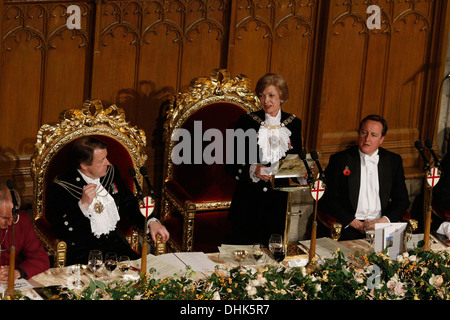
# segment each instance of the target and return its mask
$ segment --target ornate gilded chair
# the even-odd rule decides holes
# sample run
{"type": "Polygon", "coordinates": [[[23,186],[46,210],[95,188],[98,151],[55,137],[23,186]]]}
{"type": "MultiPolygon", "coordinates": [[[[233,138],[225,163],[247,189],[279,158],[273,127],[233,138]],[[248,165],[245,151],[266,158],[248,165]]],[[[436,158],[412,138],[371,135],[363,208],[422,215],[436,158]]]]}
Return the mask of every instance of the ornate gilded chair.
{"type": "Polygon", "coordinates": [[[342,224],[338,223],[335,217],[327,212],[318,210],[317,215],[318,220],[330,231],[330,236],[333,240],[338,241],[341,235],[342,228],[342,224]]]}
{"type": "MultiPolygon", "coordinates": [[[[132,167],[137,168],[136,176],[141,185],[143,179],[138,169],[144,165],[147,159],[145,151],[146,139],[145,133],[136,127],[132,127],[125,119],[125,114],[123,110],[113,105],[105,109],[99,100],[85,101],[81,109],[70,109],[61,113],[59,123],[42,125],[38,133],[34,153],[31,160],[31,173],[33,180],[33,191],[34,197],[33,206],[34,226],[37,233],[47,250],[53,257],[55,267],[65,266],[67,243],[55,237],[45,216],[46,200],[46,188],[58,174],[62,173],[68,164],[68,155],[70,147],[73,141],[82,136],[91,135],[97,136],[108,144],[108,159],[119,168],[120,173],[130,190],[135,190],[133,179],[128,175],[128,169],[132,167]]],[[[130,222],[121,220],[119,227],[130,243],[134,250],[139,251],[139,233],[149,241],[148,236],[141,232],[145,229],[132,228],[130,222]]],[[[165,248],[163,244],[150,244],[159,253],[164,252],[165,248]]]]}
{"type": "Polygon", "coordinates": [[[210,164],[204,161],[203,154],[203,149],[211,143],[203,141],[203,134],[209,129],[215,129],[220,130],[223,140],[221,145],[223,153],[223,159],[226,159],[226,129],[233,129],[239,117],[248,112],[258,110],[260,102],[251,90],[249,79],[242,75],[237,76],[231,80],[228,70],[218,69],[212,71],[210,78],[195,78],[189,90],[179,93],[170,101],[164,126],[165,155],[164,160],[164,178],[162,190],[162,221],[170,233],[171,237],[167,244],[170,251],[191,251],[214,252],[218,251],[217,247],[225,241],[231,230],[231,226],[227,216],[235,186],[235,180],[225,172],[225,164],[214,161],[210,164]],[[192,164],[174,159],[172,152],[177,144],[174,137],[179,130],[187,130],[191,138],[191,149],[186,151],[191,154],[192,164]],[[201,163],[194,163],[194,157],[200,157],[201,163]],[[201,145],[195,145],[199,140],[201,145]]]}

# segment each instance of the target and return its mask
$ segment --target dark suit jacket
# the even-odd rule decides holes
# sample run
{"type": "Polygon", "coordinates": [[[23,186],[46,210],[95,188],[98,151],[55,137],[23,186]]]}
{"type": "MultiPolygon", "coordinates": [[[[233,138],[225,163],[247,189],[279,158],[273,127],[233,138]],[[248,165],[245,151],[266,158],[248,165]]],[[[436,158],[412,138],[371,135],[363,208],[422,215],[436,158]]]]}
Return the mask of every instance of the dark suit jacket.
{"type": "MultiPolygon", "coordinates": [[[[46,218],[50,223],[53,231],[57,237],[63,240],[67,243],[67,260],[68,264],[79,263],[87,263],[87,257],[90,250],[97,249],[104,251],[105,254],[107,250],[114,251],[118,254],[125,254],[130,255],[130,258],[137,257],[118,228],[107,235],[103,235],[99,238],[95,237],[92,232],[89,219],[85,217],[78,205],[79,200],[73,196],[65,189],[56,183],[52,183],[47,190],[46,197],[46,205],[45,212],[46,218]]],[[[121,178],[118,168],[114,167],[115,174],[112,184],[108,186],[101,180],[104,187],[112,196],[118,208],[120,219],[117,225],[132,225],[144,227],[144,218],[140,213],[138,202],[134,195],[127,187],[121,178]]],[[[58,177],[58,179],[82,187],[87,184],[76,169],[70,169],[65,173],[58,177]]]]}
{"type": "MultiPolygon", "coordinates": [[[[326,190],[319,202],[319,209],[333,215],[339,223],[345,227],[355,218],[355,214],[357,209],[360,185],[360,176],[361,172],[360,157],[357,146],[356,146],[331,156],[327,168],[325,169],[326,183],[326,190]],[[350,174],[346,176],[343,172],[346,167],[350,170],[350,174]]],[[[401,156],[379,147],[379,157],[378,170],[381,206],[382,210],[382,216],[388,217],[391,222],[395,222],[400,221],[402,217],[407,211],[409,204],[408,192],[406,187],[404,173],[401,156]]]]}
{"type": "Polygon", "coordinates": [[[435,203],[446,210],[450,210],[450,154],[448,151],[446,155],[441,162],[441,170],[442,168],[441,176],[439,181],[433,189],[433,199],[435,203]]]}

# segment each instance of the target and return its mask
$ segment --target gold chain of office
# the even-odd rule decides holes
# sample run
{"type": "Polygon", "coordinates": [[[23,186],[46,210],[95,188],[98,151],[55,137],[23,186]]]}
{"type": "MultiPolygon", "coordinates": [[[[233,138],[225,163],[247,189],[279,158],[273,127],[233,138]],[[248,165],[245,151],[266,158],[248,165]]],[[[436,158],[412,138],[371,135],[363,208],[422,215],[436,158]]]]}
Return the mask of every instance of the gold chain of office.
{"type": "MultiPolygon", "coordinates": [[[[96,193],[95,202],[93,207],[94,211],[98,214],[102,213],[104,209],[104,205],[100,201],[96,200],[97,196],[104,197],[108,195],[108,191],[103,187],[103,182],[106,181],[105,185],[108,186],[112,183],[115,174],[113,166],[109,166],[106,175],[100,180],[100,184],[96,189],[96,193]],[[106,194],[101,194],[103,190],[106,191],[106,194]]],[[[68,182],[54,178],[54,182],[62,187],[69,192],[72,196],[78,200],[82,199],[81,198],[83,187],[78,186],[68,182]]]]}

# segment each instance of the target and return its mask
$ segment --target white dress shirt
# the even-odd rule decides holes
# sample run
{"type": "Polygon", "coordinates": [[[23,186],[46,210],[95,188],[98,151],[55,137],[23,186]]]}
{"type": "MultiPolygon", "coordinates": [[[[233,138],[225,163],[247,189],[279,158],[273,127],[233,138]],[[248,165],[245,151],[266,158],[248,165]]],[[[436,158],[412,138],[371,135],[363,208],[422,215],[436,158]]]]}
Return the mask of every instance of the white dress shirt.
{"type": "Polygon", "coordinates": [[[381,216],[381,203],[379,195],[378,163],[379,157],[377,149],[371,157],[359,151],[361,162],[361,168],[360,187],[357,210],[356,211],[355,218],[359,220],[374,219],[379,219],[381,216]]]}

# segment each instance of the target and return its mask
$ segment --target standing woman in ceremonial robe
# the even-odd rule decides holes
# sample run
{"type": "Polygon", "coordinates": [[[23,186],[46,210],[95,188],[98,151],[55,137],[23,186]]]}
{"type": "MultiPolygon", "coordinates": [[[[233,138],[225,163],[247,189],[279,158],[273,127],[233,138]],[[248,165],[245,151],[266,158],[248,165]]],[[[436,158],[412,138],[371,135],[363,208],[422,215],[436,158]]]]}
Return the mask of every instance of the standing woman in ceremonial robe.
{"type": "Polygon", "coordinates": [[[272,166],[289,154],[298,154],[302,149],[301,120],[294,115],[284,112],[281,108],[289,98],[289,93],[287,85],[283,77],[276,74],[266,74],[258,80],[255,91],[261,103],[262,110],[251,112],[242,116],[238,121],[235,130],[241,129],[246,133],[245,143],[239,134],[235,134],[236,138],[234,142],[235,151],[233,164],[227,164],[227,170],[236,180],[237,184],[229,212],[229,218],[232,224],[232,233],[230,242],[236,244],[246,244],[261,243],[267,245],[270,235],[274,233],[284,234],[287,203],[287,192],[273,190],[270,183],[272,166]],[[245,157],[241,156],[244,151],[245,157]]]}

